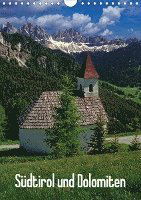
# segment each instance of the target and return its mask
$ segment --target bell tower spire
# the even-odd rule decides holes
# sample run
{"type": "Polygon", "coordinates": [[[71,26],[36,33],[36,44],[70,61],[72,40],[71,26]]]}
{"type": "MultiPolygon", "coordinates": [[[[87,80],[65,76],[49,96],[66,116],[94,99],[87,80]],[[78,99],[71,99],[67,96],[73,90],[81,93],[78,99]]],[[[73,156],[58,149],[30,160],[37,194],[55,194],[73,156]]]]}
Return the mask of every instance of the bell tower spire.
{"type": "Polygon", "coordinates": [[[84,97],[98,97],[99,94],[98,89],[98,82],[99,76],[95,68],[90,55],[87,55],[87,56],[84,62],[80,71],[80,73],[77,79],[77,90],[79,90],[82,95],[83,92],[84,97]]]}

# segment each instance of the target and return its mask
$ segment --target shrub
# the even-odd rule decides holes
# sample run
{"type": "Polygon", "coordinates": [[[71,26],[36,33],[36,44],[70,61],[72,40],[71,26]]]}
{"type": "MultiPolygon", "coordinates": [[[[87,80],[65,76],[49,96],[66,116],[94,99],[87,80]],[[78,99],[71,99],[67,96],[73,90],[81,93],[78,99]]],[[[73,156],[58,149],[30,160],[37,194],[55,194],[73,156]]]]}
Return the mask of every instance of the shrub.
{"type": "Polygon", "coordinates": [[[110,153],[114,153],[119,151],[119,148],[118,137],[115,136],[113,140],[111,142],[109,149],[108,149],[110,153]]]}
{"type": "Polygon", "coordinates": [[[132,130],[140,130],[141,128],[141,119],[140,119],[136,117],[134,119],[133,117],[131,124],[130,122],[130,126],[134,129],[132,130]]]}
{"type": "Polygon", "coordinates": [[[129,93],[128,92],[127,97],[132,98],[136,97],[132,94],[130,93],[129,93]]]}
{"type": "Polygon", "coordinates": [[[135,135],[130,145],[129,146],[129,150],[132,151],[140,150],[141,148],[141,143],[140,143],[137,135],[135,135]]]}

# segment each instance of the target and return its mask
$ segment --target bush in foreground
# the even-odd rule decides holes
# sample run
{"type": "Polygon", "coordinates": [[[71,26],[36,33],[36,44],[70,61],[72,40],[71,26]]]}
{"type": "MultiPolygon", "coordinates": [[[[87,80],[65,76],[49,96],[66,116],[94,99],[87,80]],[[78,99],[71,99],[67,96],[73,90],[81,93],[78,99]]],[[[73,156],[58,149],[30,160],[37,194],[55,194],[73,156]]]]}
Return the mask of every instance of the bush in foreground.
{"type": "Polygon", "coordinates": [[[129,150],[132,151],[140,150],[141,148],[141,143],[140,143],[137,135],[135,135],[130,145],[129,146],[129,150]]]}
{"type": "Polygon", "coordinates": [[[108,149],[108,152],[113,153],[118,152],[119,151],[119,147],[118,138],[115,136],[113,140],[112,140],[110,145],[108,149]]]}

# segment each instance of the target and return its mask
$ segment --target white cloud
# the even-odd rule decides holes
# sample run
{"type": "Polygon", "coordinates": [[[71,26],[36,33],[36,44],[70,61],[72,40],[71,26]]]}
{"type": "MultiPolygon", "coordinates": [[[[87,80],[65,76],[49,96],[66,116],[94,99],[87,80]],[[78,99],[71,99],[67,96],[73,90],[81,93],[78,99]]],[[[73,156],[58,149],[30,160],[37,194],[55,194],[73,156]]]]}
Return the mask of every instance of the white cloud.
{"type": "Polygon", "coordinates": [[[122,11],[123,13],[124,8],[119,8],[118,6],[114,7],[110,6],[108,7],[103,9],[103,13],[99,21],[99,25],[101,26],[105,26],[105,27],[109,25],[111,25],[115,23],[120,19],[121,15],[122,11]]]}
{"type": "Polygon", "coordinates": [[[36,21],[37,23],[45,27],[50,30],[52,27],[55,31],[59,30],[63,30],[67,28],[74,28],[78,30],[84,34],[86,34],[90,35],[102,32],[107,29],[107,27],[114,24],[120,20],[121,14],[124,9],[122,8],[109,6],[109,7],[103,9],[103,11],[102,15],[99,20],[98,23],[93,23],[91,17],[88,15],[81,14],[77,13],[75,13],[70,17],[65,17],[62,15],[56,14],[58,15],[47,15],[39,17],[36,21]]]}
{"type": "Polygon", "coordinates": [[[33,18],[27,19],[28,22],[33,22],[33,23],[43,27],[47,29],[49,31],[53,29],[54,31],[63,30],[71,28],[78,29],[76,30],[83,31],[87,29],[90,24],[94,25],[95,24],[91,23],[91,17],[89,15],[85,15],[77,13],[76,13],[71,16],[67,17],[66,17],[62,15],[58,14],[51,15],[47,15],[41,16],[35,19],[35,17],[33,18]]]}
{"type": "Polygon", "coordinates": [[[71,21],[72,23],[72,21],[70,17],[63,17],[65,16],[58,14],[54,14],[56,15],[45,15],[37,18],[35,22],[36,24],[46,28],[48,30],[49,30],[53,29],[54,31],[67,29],[72,27],[71,21]]]}
{"type": "Polygon", "coordinates": [[[8,22],[13,23],[19,25],[21,25],[27,22],[26,18],[24,16],[20,18],[15,17],[11,17],[7,18],[0,17],[0,24],[4,24],[8,22]]]}
{"type": "MultiPolygon", "coordinates": [[[[0,24],[2,24],[8,21],[15,24],[23,24],[27,22],[32,22],[30,23],[36,24],[45,28],[49,32],[53,31],[55,32],[61,30],[70,29],[68,28],[73,28],[81,32],[82,34],[93,35],[98,33],[99,34],[108,35],[113,33],[107,28],[107,27],[114,24],[120,20],[121,14],[124,9],[122,8],[109,6],[109,7],[103,9],[103,11],[102,15],[97,23],[94,23],[89,15],[79,14],[80,13],[75,13],[71,16],[69,16],[67,17],[60,14],[49,15],[45,15],[38,17],[31,17],[27,18],[23,17],[19,18],[15,17],[7,18],[0,18],[0,24]]],[[[58,1],[56,0],[55,0],[53,1],[58,1]]]]}
{"type": "Polygon", "coordinates": [[[101,33],[101,36],[109,36],[113,34],[113,32],[108,29],[106,29],[106,31],[105,29],[103,33],[101,33]]]}
{"type": "Polygon", "coordinates": [[[133,30],[135,29],[132,28],[128,29],[129,34],[130,33],[133,33],[135,31],[133,30]]]}
{"type": "Polygon", "coordinates": [[[72,20],[72,24],[75,26],[84,26],[88,24],[90,21],[91,23],[91,17],[88,15],[81,14],[77,13],[75,13],[74,15],[73,13],[72,20]]]}

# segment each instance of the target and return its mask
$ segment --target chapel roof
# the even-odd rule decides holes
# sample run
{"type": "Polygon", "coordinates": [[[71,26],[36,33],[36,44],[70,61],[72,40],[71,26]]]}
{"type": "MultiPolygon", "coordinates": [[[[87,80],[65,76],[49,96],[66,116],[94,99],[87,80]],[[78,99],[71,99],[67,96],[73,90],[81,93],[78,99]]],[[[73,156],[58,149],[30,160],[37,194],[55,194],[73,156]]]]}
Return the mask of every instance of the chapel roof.
{"type": "MultiPolygon", "coordinates": [[[[55,108],[60,106],[60,100],[59,95],[60,97],[60,92],[58,91],[46,91],[48,92],[43,92],[38,100],[33,103],[26,111],[24,115],[21,115],[20,120],[20,128],[27,129],[43,129],[52,128],[54,124],[54,118],[55,108]]],[[[78,107],[78,111],[81,117],[80,120],[80,124],[85,126],[86,125],[90,125],[95,124],[97,120],[101,117],[103,121],[107,122],[108,121],[106,113],[99,97],[87,97],[83,98],[79,97],[75,97],[75,100],[78,107]]]]}
{"type": "Polygon", "coordinates": [[[91,57],[92,56],[88,55],[87,56],[83,64],[82,63],[82,67],[80,71],[79,77],[82,78],[88,79],[99,78],[99,75],[96,70],[91,57]]]}

